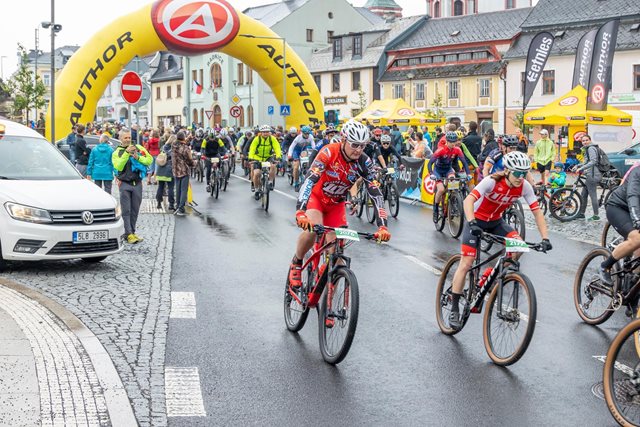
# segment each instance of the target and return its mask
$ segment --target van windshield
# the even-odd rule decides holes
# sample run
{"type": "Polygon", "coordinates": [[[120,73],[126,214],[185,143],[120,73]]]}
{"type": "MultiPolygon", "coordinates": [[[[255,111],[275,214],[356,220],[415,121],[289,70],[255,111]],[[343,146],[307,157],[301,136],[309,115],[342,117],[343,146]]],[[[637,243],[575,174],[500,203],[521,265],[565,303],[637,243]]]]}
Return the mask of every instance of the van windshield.
{"type": "Polygon", "coordinates": [[[7,135],[0,139],[0,179],[23,180],[63,180],[82,179],[81,175],[61,153],[46,140],[39,138],[7,135]]]}

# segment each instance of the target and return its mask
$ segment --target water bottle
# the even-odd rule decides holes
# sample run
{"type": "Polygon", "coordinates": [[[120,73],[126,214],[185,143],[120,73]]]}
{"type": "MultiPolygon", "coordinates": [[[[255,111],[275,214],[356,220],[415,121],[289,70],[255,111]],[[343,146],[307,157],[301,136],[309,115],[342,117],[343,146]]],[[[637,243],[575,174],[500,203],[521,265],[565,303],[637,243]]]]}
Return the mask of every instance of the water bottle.
{"type": "Polygon", "coordinates": [[[493,271],[493,268],[491,267],[487,267],[489,268],[486,268],[481,277],[478,283],[478,287],[481,288],[484,286],[487,280],[493,271]]]}

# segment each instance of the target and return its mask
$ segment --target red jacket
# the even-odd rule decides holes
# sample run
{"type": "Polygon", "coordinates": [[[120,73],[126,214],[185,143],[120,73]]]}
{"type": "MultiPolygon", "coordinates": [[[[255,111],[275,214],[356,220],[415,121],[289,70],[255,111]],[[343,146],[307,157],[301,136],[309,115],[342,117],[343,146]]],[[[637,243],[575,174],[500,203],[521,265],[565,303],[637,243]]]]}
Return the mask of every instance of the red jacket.
{"type": "Polygon", "coordinates": [[[156,138],[150,137],[147,143],[147,147],[149,154],[150,154],[155,157],[156,156],[160,154],[159,142],[159,138],[156,138]]]}

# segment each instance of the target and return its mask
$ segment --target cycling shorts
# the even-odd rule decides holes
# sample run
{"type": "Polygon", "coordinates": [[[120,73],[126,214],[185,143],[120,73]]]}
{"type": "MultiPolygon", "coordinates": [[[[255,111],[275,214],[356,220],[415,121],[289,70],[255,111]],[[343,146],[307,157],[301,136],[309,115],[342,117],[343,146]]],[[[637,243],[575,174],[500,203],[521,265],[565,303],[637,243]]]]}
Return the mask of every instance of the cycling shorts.
{"type": "Polygon", "coordinates": [[[345,202],[333,203],[323,203],[321,199],[312,192],[306,207],[307,210],[312,209],[320,211],[323,216],[323,225],[328,227],[339,228],[347,225],[345,202]]]}
{"type": "Polygon", "coordinates": [[[447,178],[451,177],[455,177],[456,172],[455,172],[453,168],[450,168],[449,171],[437,170],[439,169],[434,168],[432,171],[432,175],[436,176],[436,180],[441,181],[447,178]]]}
{"type": "MultiPolygon", "coordinates": [[[[478,224],[482,229],[485,232],[504,237],[513,238],[520,238],[517,231],[503,220],[501,217],[499,220],[489,221],[476,220],[478,224]]],[[[461,254],[464,256],[468,256],[475,257],[480,242],[480,238],[471,234],[471,230],[468,223],[465,220],[462,236],[461,254]]]]}
{"type": "Polygon", "coordinates": [[[630,232],[634,230],[633,221],[628,211],[620,207],[608,204],[606,206],[606,214],[608,222],[613,226],[616,231],[626,240],[630,232]]]}

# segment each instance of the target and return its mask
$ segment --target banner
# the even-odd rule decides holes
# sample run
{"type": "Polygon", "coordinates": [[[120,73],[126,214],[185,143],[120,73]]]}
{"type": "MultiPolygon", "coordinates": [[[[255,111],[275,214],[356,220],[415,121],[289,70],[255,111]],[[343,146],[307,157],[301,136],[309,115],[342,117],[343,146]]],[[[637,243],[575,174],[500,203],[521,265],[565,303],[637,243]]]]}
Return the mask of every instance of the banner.
{"type": "Polygon", "coordinates": [[[607,107],[607,100],[611,79],[612,63],[615,51],[618,29],[620,21],[616,19],[603,24],[598,31],[595,40],[595,45],[591,63],[588,90],[587,110],[604,111],[607,107]]]}
{"type": "Polygon", "coordinates": [[[586,89],[588,88],[592,56],[593,53],[595,40],[598,30],[594,29],[584,34],[578,44],[575,58],[572,88],[580,85],[586,89]]]}
{"type": "Polygon", "coordinates": [[[396,183],[401,197],[417,200],[421,200],[422,174],[422,168],[426,169],[426,162],[424,159],[420,159],[402,156],[401,158],[401,162],[405,169],[400,172],[396,183]]]}
{"type": "Polygon", "coordinates": [[[531,41],[525,66],[525,78],[523,92],[523,110],[525,109],[542,74],[548,58],[550,55],[554,40],[553,35],[547,32],[540,32],[531,41]]]}

